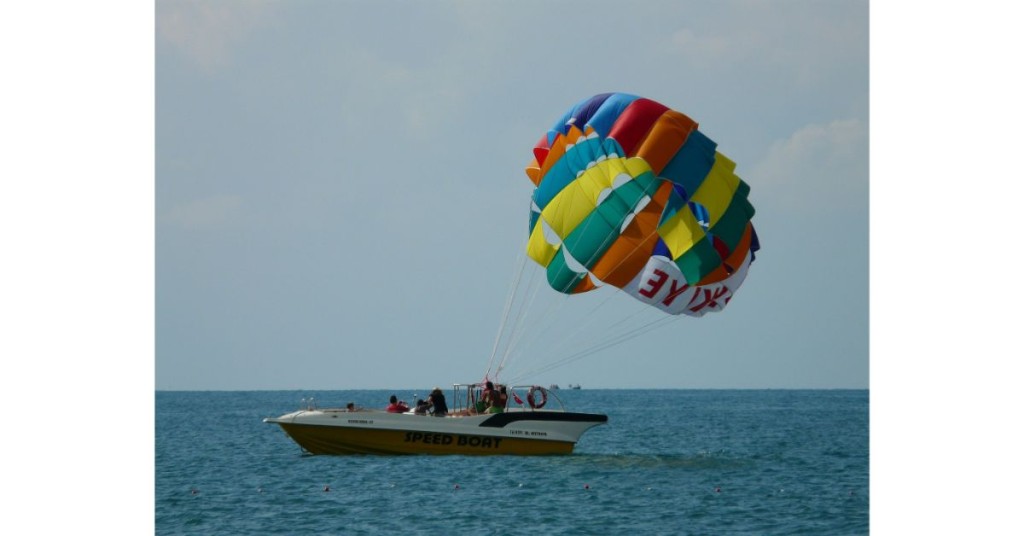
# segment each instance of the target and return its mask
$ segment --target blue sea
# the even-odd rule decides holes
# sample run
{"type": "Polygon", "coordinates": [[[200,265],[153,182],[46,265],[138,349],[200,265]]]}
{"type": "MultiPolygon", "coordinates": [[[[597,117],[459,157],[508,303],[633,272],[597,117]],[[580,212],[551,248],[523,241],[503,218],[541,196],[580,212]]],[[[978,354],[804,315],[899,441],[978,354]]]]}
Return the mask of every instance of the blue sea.
{"type": "MultiPolygon", "coordinates": [[[[856,535],[869,533],[869,392],[862,390],[557,390],[569,410],[607,413],[610,422],[586,432],[571,456],[538,457],[390,456],[308,456],[277,426],[261,421],[305,406],[311,396],[319,407],[339,407],[350,401],[365,407],[384,407],[392,391],[157,392],[155,416],[155,526],[157,534],[474,534],[703,534],[856,535]]],[[[429,389],[393,391],[407,401],[429,389]]]]}

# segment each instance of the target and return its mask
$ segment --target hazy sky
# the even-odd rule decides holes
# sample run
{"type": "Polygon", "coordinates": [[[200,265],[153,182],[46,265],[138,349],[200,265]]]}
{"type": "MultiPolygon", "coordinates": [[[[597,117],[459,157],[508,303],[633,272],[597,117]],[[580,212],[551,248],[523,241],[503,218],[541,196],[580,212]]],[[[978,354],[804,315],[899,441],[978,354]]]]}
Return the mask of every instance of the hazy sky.
{"type": "MultiPolygon", "coordinates": [[[[612,348],[524,379],[541,383],[581,383],[588,387],[866,388],[868,384],[868,4],[864,1],[637,2],[624,9],[619,1],[515,1],[484,2],[156,2],[156,387],[160,389],[304,389],[416,387],[479,380],[487,368],[526,233],[531,184],[524,173],[534,143],[569,106],[596,93],[621,90],[658,100],[695,118],[750,185],[761,249],[745,283],[725,311],[698,319],[686,317],[612,348]]],[[[539,346],[510,361],[505,371],[526,373],[583,347],[607,326],[575,329],[590,314],[570,302],[539,346]]],[[[619,292],[601,312],[631,315],[632,299],[619,292]]]]}

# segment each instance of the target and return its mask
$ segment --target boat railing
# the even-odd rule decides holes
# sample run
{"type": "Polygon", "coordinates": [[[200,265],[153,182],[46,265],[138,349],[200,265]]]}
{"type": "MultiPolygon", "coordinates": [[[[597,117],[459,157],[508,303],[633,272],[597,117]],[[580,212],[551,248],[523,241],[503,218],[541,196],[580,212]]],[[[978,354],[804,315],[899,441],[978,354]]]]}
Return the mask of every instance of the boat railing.
{"type": "MultiPolygon", "coordinates": [[[[506,385],[494,383],[496,389],[505,388],[507,397],[503,411],[535,411],[539,410],[558,411],[566,411],[563,401],[551,390],[539,385],[506,385]]],[[[474,414],[480,411],[478,404],[481,400],[482,393],[485,387],[485,383],[455,383],[453,387],[452,408],[449,409],[456,415],[474,414]]]]}

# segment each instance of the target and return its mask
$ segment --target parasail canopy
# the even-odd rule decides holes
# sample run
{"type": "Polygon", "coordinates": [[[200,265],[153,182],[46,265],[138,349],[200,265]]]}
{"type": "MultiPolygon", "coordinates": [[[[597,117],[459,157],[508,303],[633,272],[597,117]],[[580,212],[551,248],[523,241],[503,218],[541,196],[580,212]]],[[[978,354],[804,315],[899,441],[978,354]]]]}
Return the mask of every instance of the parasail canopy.
{"type": "Polygon", "coordinates": [[[755,209],[748,200],[749,186],[734,173],[736,164],[717,150],[717,144],[700,132],[694,120],[653,100],[623,93],[607,93],[588,98],[571,107],[534,146],[534,160],[525,170],[535,187],[532,196],[527,255],[546,269],[548,284],[566,295],[585,292],[610,284],[639,300],[670,314],[698,316],[723,309],[743,282],[760,246],[751,221],[755,209]]]}

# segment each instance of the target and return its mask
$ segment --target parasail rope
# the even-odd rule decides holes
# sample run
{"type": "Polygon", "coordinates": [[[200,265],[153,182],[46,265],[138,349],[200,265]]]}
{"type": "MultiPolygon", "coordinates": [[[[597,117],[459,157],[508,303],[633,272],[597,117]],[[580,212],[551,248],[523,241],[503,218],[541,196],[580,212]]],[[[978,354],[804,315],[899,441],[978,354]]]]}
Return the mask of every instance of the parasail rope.
{"type": "Polygon", "coordinates": [[[567,296],[559,295],[559,299],[553,300],[547,300],[543,311],[532,319],[529,312],[537,310],[536,302],[541,288],[546,287],[543,278],[536,275],[544,273],[540,270],[532,271],[527,293],[520,305],[515,325],[498,370],[498,374],[503,370],[510,357],[515,356],[519,351],[526,334],[534,334],[534,342],[542,337],[555,326],[554,322],[548,321],[553,317],[557,317],[558,312],[566,302],[567,296]]]}
{"type": "Polygon", "coordinates": [[[509,313],[513,304],[526,262],[525,247],[520,246],[518,256],[519,261],[518,268],[515,272],[508,296],[506,302],[502,318],[494,343],[485,376],[486,377],[490,374],[500,341],[501,341],[508,318],[509,313]]]}
{"type": "MultiPolygon", "coordinates": [[[[532,270],[523,302],[519,304],[514,322],[505,348],[502,354],[502,358],[496,371],[496,377],[500,375],[509,357],[522,340],[523,334],[528,331],[523,327],[529,316],[529,312],[533,307],[540,285],[536,283],[535,271],[532,270]]],[[[541,320],[547,316],[547,313],[541,315],[541,320]]],[[[549,302],[548,312],[551,308],[549,302]]]]}
{"type": "Polygon", "coordinates": [[[554,362],[524,372],[509,381],[515,382],[527,377],[546,372],[555,369],[593,354],[613,347],[677,320],[676,316],[665,316],[654,320],[631,330],[608,338],[591,346],[587,347],[554,362]]]}

